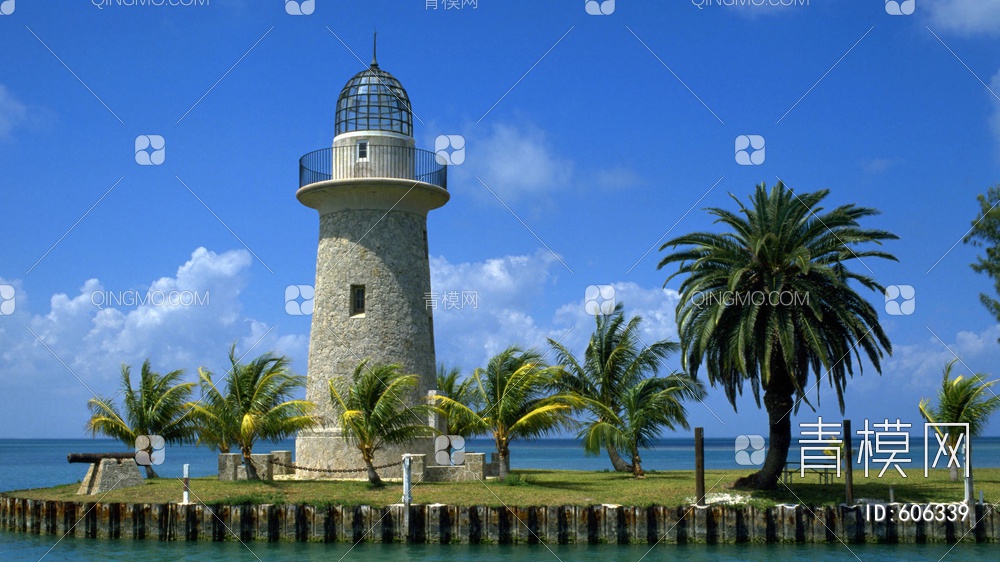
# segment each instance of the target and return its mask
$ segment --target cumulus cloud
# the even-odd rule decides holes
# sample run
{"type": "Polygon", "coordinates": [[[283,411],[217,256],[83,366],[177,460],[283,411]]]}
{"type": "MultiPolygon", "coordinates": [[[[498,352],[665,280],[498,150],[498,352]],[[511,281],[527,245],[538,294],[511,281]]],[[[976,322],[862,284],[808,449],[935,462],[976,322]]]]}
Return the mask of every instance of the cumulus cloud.
{"type": "Polygon", "coordinates": [[[466,162],[452,171],[460,183],[470,185],[474,191],[481,193],[484,197],[493,198],[474,177],[478,176],[503,200],[515,201],[524,197],[548,193],[570,186],[573,176],[574,164],[571,159],[560,155],[546,132],[533,125],[494,124],[482,134],[470,133],[466,135],[467,145],[466,162]]]}
{"type": "Polygon", "coordinates": [[[1000,3],[980,0],[926,0],[926,4],[929,11],[932,24],[937,29],[959,33],[965,35],[982,34],[997,35],[1000,31],[1000,3]]]}
{"type": "Polygon", "coordinates": [[[117,375],[122,362],[138,367],[147,357],[160,372],[184,368],[189,380],[194,380],[198,366],[225,371],[227,348],[236,340],[238,352],[253,349],[251,356],[271,350],[290,356],[304,373],[309,336],[302,334],[279,334],[266,323],[243,316],[240,294],[247,282],[251,258],[245,250],[217,253],[198,247],[173,276],[162,277],[143,287],[112,287],[96,279],[86,279],[74,294],[55,294],[49,300],[47,312],[35,313],[30,310],[28,296],[21,284],[15,283],[17,308],[0,326],[0,386],[12,407],[0,409],[0,425],[5,436],[77,435],[86,417],[85,403],[94,394],[112,394],[117,391],[117,375]],[[25,414],[47,404],[54,405],[43,428],[36,426],[38,417],[25,414]]]}
{"type": "MultiPolygon", "coordinates": [[[[478,297],[477,307],[446,308],[440,302],[435,312],[435,337],[439,362],[461,366],[468,370],[483,365],[490,356],[515,343],[527,348],[534,347],[544,353],[549,350],[548,338],[558,341],[576,354],[582,354],[594,326],[595,318],[587,312],[585,304],[585,284],[579,287],[578,298],[552,306],[560,302],[556,288],[561,265],[549,252],[540,251],[532,255],[507,256],[477,262],[452,264],[442,257],[431,258],[432,290],[441,300],[448,291],[475,291],[478,297]],[[547,312],[539,317],[539,310],[547,312]]],[[[646,288],[630,282],[611,283],[615,291],[615,300],[625,302],[627,316],[641,315],[644,319],[640,336],[647,345],[665,339],[676,341],[677,335],[674,314],[678,296],[675,291],[657,288],[646,288]]]]}

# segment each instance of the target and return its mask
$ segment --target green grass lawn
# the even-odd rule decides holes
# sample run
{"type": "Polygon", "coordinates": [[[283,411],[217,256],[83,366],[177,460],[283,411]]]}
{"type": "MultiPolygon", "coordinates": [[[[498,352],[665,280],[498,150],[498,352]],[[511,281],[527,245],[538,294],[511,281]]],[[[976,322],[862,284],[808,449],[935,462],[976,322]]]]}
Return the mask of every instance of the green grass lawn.
{"type": "MultiPolygon", "coordinates": [[[[658,505],[675,506],[690,503],[695,487],[693,471],[650,472],[645,479],[637,480],[627,475],[603,472],[553,470],[517,470],[522,483],[510,486],[496,481],[457,483],[420,483],[413,490],[414,502],[472,506],[592,505],[606,503],[640,506],[658,505]]],[[[384,489],[370,489],[365,481],[311,481],[221,482],[211,477],[191,480],[192,500],[201,503],[230,503],[325,504],[385,506],[400,501],[401,483],[389,482],[384,489]]],[[[950,482],[947,470],[935,470],[925,479],[921,471],[910,471],[906,479],[891,471],[879,480],[874,470],[866,480],[862,472],[855,472],[855,498],[889,499],[888,486],[894,486],[896,502],[948,502],[962,500],[962,482],[950,482]]],[[[122,489],[103,496],[77,496],[78,484],[11,492],[4,495],[33,499],[138,503],[179,502],[182,488],[179,480],[162,478],[146,482],[144,486],[122,489]]],[[[835,505],[844,502],[844,484],[842,478],[830,484],[818,484],[816,475],[796,476],[787,488],[781,484],[775,492],[755,492],[745,503],[766,507],[779,503],[803,503],[809,505],[835,505]]],[[[738,477],[748,473],[743,470],[706,471],[706,489],[711,493],[749,494],[732,490],[728,487],[738,477]]],[[[988,502],[1000,501],[1000,469],[979,469],[974,472],[976,490],[983,490],[988,502]]]]}

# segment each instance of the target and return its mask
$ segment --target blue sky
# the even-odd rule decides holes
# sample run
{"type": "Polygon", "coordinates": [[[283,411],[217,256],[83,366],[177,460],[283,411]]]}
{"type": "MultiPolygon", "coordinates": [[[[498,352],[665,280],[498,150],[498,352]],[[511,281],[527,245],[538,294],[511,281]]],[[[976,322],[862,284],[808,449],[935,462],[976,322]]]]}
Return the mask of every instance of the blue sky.
{"type": "MultiPolygon", "coordinates": [[[[977,301],[990,282],[968,269],[976,250],[959,243],[977,212],[976,197],[1000,177],[1000,5],[974,0],[920,0],[910,16],[889,16],[880,1],[747,6],[619,1],[610,15],[588,16],[583,1],[480,1],[461,10],[429,9],[424,0],[358,2],[317,0],[312,15],[288,16],[281,2],[212,1],[192,6],[122,6],[118,2],[30,3],[22,0],[0,20],[0,167],[0,284],[15,288],[14,311],[0,317],[0,437],[81,437],[90,392],[113,393],[119,365],[151,358],[155,369],[224,370],[228,345],[287,353],[305,373],[310,318],[285,313],[285,286],[314,282],[318,216],[295,199],[298,157],[332,143],[335,98],[346,81],[370,61],[372,30],[379,29],[379,64],[402,81],[413,103],[416,144],[430,150],[441,133],[466,137],[466,161],[450,170],[451,201],[428,218],[433,290],[477,292],[479,305],[435,312],[438,360],[470,370],[510,343],[541,347],[550,336],[581,352],[594,321],[583,305],[587,285],[611,284],[629,312],[646,317],[644,339],[677,338],[673,313],[679,281],[656,269],[659,242],[687,232],[713,228],[704,207],[734,207],[728,193],[745,199],[756,183],[782,180],[799,192],[830,188],[829,206],[855,202],[883,212],[866,223],[901,236],[887,247],[900,263],[865,260],[880,283],[915,287],[915,311],[907,316],[880,315],[896,349],[879,378],[871,368],[847,386],[847,418],[920,422],[915,403],[935,392],[943,365],[959,355],[959,370],[997,374],[1000,328],[977,301]],[[193,291],[210,299],[201,306],[94,305],[94,294],[193,291]],[[764,136],[766,160],[755,167],[736,164],[734,143],[739,134],[764,136]],[[134,152],[138,135],[160,135],[166,144],[163,165],[138,166],[134,152]]],[[[736,414],[718,389],[703,404],[691,404],[689,418],[712,438],[766,430],[766,418],[747,397],[736,414]]],[[[824,382],[820,415],[842,418],[824,382]]],[[[816,414],[804,407],[795,421],[815,421],[816,414]]],[[[881,311],[884,296],[868,295],[881,311]]]]}

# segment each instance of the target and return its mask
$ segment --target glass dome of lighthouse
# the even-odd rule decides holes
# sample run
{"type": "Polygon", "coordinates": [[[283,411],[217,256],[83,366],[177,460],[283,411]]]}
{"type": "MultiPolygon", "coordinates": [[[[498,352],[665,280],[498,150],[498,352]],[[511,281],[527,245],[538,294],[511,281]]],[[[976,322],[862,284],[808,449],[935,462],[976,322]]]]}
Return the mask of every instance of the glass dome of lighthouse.
{"type": "Polygon", "coordinates": [[[341,92],[337,100],[335,135],[356,131],[383,131],[412,136],[412,114],[409,98],[401,83],[389,73],[379,68],[373,46],[373,58],[369,68],[358,73],[347,82],[341,92]]]}

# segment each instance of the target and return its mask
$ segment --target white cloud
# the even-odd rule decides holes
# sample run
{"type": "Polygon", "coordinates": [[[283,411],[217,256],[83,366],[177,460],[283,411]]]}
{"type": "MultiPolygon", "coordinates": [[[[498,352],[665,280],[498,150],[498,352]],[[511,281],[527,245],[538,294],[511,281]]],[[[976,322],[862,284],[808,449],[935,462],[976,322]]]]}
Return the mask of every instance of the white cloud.
{"type": "Polygon", "coordinates": [[[86,280],[74,295],[58,294],[51,296],[48,312],[34,313],[28,309],[27,295],[18,283],[16,312],[0,325],[0,385],[4,390],[4,399],[14,406],[0,410],[0,427],[4,436],[56,436],[77,435],[86,418],[85,403],[94,394],[114,394],[117,390],[117,375],[122,362],[137,367],[148,357],[159,372],[183,368],[189,380],[194,380],[199,365],[215,371],[226,370],[228,347],[236,340],[238,352],[252,349],[251,357],[271,350],[291,356],[298,370],[304,373],[309,336],[301,334],[280,334],[263,322],[243,317],[240,295],[247,282],[251,258],[244,249],[219,253],[198,247],[172,277],[157,278],[147,287],[110,287],[95,279],[86,280]],[[40,425],[34,411],[41,405],[55,405],[53,418],[40,425]]]}
{"type": "Polygon", "coordinates": [[[437,296],[439,303],[435,312],[435,337],[439,362],[460,365],[468,369],[481,365],[488,357],[515,343],[528,347],[542,345],[548,333],[536,325],[534,318],[526,312],[554,279],[553,266],[561,267],[553,255],[544,250],[532,255],[512,256],[490,259],[481,262],[452,264],[443,257],[434,256],[430,260],[432,290],[437,296]],[[451,291],[474,293],[477,299],[476,307],[447,308],[439,301],[451,291]]]}
{"type": "Polygon", "coordinates": [[[1000,33],[1000,3],[986,0],[924,0],[929,10],[932,23],[937,29],[968,35],[981,33],[993,35],[1000,33]]]}
{"type": "MultiPolygon", "coordinates": [[[[461,366],[467,371],[484,364],[490,356],[513,344],[528,348],[535,347],[545,354],[549,349],[548,338],[558,341],[576,354],[582,354],[593,330],[595,318],[586,312],[584,294],[586,285],[580,285],[578,298],[552,308],[547,304],[556,301],[557,274],[561,266],[554,256],[542,250],[535,254],[488,259],[481,262],[452,264],[442,257],[431,258],[432,289],[440,298],[448,291],[477,291],[478,308],[446,309],[439,303],[435,313],[435,337],[439,362],[461,366]],[[551,309],[551,316],[540,317],[530,312],[551,309]]],[[[674,312],[678,294],[671,290],[643,287],[631,282],[612,283],[616,292],[615,299],[625,303],[627,316],[640,315],[644,318],[640,337],[647,344],[666,339],[677,340],[674,312]]],[[[669,367],[676,368],[678,361],[671,361],[669,367]]]]}
{"type": "Polygon", "coordinates": [[[558,154],[553,143],[544,130],[532,125],[519,126],[504,124],[495,124],[483,135],[466,134],[466,162],[452,170],[460,183],[470,185],[474,191],[490,199],[494,199],[474,177],[479,176],[503,201],[515,201],[523,197],[547,193],[567,187],[572,181],[574,165],[571,160],[558,154]]]}
{"type": "Polygon", "coordinates": [[[0,84],[0,139],[4,139],[9,138],[14,128],[20,125],[26,121],[28,117],[28,111],[26,106],[15,98],[13,94],[8,91],[6,87],[0,84]]]}

